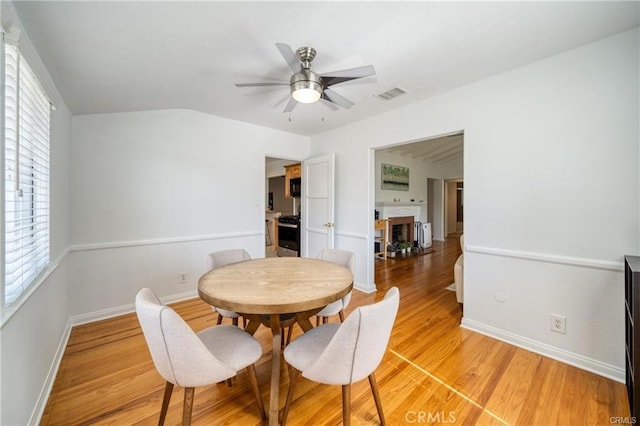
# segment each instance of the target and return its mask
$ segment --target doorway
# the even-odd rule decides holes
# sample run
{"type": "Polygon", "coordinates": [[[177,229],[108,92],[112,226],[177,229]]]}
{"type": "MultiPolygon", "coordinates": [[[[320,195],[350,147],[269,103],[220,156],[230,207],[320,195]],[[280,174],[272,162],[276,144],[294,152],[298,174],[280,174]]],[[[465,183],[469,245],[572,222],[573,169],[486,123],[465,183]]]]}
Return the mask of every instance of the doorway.
{"type": "Polygon", "coordinates": [[[454,234],[461,234],[463,231],[463,217],[464,195],[464,186],[463,179],[455,179],[451,180],[447,180],[445,184],[445,227],[447,236],[454,234]]]}
{"type": "Polygon", "coordinates": [[[265,157],[265,216],[264,220],[265,238],[265,257],[273,257],[277,256],[278,242],[278,231],[277,224],[279,216],[289,216],[294,214],[294,211],[299,204],[299,197],[286,197],[285,184],[285,166],[300,162],[299,160],[295,160],[271,157],[265,157]]]}
{"type": "MultiPolygon", "coordinates": [[[[432,239],[443,242],[447,235],[461,232],[463,224],[463,170],[464,132],[457,132],[452,134],[392,146],[375,150],[375,208],[379,214],[389,211],[402,216],[410,209],[416,222],[431,224],[432,239]],[[409,182],[401,190],[383,185],[381,176],[383,164],[387,168],[398,167],[407,173],[409,182]],[[406,207],[400,210],[388,207],[406,207]]],[[[385,214],[379,219],[387,219],[385,214]]]]}

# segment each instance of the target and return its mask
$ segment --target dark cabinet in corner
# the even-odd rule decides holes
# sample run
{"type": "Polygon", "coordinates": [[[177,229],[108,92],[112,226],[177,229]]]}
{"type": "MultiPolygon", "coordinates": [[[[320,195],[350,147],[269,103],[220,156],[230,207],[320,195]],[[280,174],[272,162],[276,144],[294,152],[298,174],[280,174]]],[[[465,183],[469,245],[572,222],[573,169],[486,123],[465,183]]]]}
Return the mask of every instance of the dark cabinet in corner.
{"type": "Polygon", "coordinates": [[[637,418],[640,416],[640,390],[638,386],[640,383],[640,269],[640,257],[636,256],[625,256],[624,268],[625,276],[625,338],[626,384],[631,416],[637,418]]]}

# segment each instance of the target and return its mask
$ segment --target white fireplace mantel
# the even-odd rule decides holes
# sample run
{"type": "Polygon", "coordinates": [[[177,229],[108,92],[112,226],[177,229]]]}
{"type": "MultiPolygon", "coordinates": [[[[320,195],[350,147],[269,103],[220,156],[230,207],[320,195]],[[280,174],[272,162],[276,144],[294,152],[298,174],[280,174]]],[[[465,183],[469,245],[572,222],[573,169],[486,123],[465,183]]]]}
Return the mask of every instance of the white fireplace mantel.
{"type": "Polygon", "coordinates": [[[377,210],[379,211],[381,220],[393,217],[413,216],[415,221],[420,221],[423,215],[423,212],[426,213],[426,207],[424,203],[410,202],[381,202],[375,204],[377,210]]]}

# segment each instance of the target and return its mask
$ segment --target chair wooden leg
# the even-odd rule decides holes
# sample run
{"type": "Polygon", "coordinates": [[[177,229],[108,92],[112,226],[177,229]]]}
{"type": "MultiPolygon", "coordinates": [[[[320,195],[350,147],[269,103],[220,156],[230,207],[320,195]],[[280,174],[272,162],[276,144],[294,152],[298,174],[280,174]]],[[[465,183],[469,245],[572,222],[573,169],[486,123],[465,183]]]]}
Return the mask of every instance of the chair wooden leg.
{"type": "Polygon", "coordinates": [[[193,406],[194,398],[194,387],[189,387],[184,389],[185,394],[184,395],[183,413],[182,426],[189,426],[191,423],[191,418],[193,406]]]}
{"type": "Polygon", "coordinates": [[[383,411],[381,400],[379,393],[377,384],[374,373],[368,376],[369,380],[376,407],[380,421],[381,426],[385,426],[386,424],[383,411]]]}
{"type": "Polygon", "coordinates": [[[344,323],[344,312],[342,309],[341,312],[340,310],[338,314],[339,316],[341,324],[343,321],[344,323]]]}
{"type": "Polygon", "coordinates": [[[264,404],[260,392],[258,385],[257,375],[254,363],[246,368],[250,383],[252,388],[255,395],[258,406],[260,416],[263,421],[267,418],[265,411],[264,404]]]}
{"type": "Polygon", "coordinates": [[[159,426],[164,425],[165,420],[174,385],[174,384],[167,381],[166,383],[164,395],[161,408],[160,417],[158,423],[159,426]]]}
{"type": "Polygon", "coordinates": [[[342,386],[342,392],[343,414],[343,426],[350,426],[351,408],[351,385],[347,384],[342,386]]]}
{"type": "Polygon", "coordinates": [[[292,402],[293,395],[298,377],[300,372],[292,366],[289,370],[289,387],[285,404],[284,408],[281,414],[280,425],[285,426],[291,402],[292,402]]]}
{"type": "Polygon", "coordinates": [[[223,317],[219,312],[218,314],[217,323],[215,324],[220,325],[222,323],[223,317]]]}
{"type": "Polygon", "coordinates": [[[326,316],[322,318],[323,322],[322,320],[323,324],[327,324],[329,320],[330,319],[326,316]]]}
{"type": "Polygon", "coordinates": [[[232,320],[232,325],[237,326],[238,326],[239,320],[238,322],[238,317],[233,317],[232,320]]]}
{"type": "Polygon", "coordinates": [[[316,327],[320,325],[320,317],[316,316],[316,327]]]}
{"type": "Polygon", "coordinates": [[[293,329],[294,324],[293,324],[289,326],[287,334],[286,345],[288,345],[291,341],[291,340],[293,329]]]}

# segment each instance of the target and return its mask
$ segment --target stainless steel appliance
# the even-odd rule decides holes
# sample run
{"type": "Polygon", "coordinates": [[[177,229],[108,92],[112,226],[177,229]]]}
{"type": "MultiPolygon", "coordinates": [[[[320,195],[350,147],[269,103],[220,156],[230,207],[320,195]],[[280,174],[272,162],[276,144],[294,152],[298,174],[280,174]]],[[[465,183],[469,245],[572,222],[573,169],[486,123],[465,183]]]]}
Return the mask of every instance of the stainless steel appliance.
{"type": "Polygon", "coordinates": [[[277,250],[278,256],[283,257],[287,256],[294,257],[300,257],[300,216],[296,215],[294,216],[281,216],[278,220],[278,246],[277,250]]]}
{"type": "Polygon", "coordinates": [[[293,197],[300,196],[301,194],[301,178],[293,178],[291,179],[290,180],[290,195],[293,197]]]}

